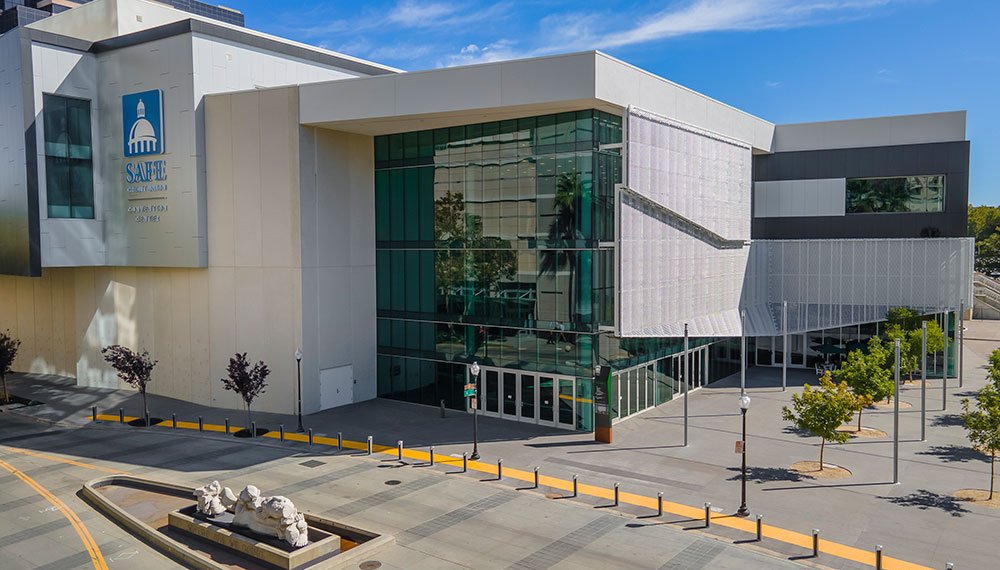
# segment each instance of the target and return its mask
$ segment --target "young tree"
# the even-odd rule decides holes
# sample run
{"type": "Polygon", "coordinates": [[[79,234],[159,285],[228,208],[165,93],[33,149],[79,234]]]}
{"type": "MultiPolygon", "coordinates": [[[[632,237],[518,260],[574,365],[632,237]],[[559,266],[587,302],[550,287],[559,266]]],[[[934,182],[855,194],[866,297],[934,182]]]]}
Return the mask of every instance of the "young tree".
{"type": "Polygon", "coordinates": [[[143,411],[140,417],[144,419],[148,417],[149,413],[146,396],[146,388],[151,379],[151,371],[158,361],[150,359],[150,355],[145,350],[141,353],[117,344],[103,348],[101,352],[106,360],[117,372],[120,378],[134,388],[138,389],[142,398],[143,411]]]}
{"type": "MultiPolygon", "coordinates": [[[[922,328],[916,328],[908,332],[907,339],[907,349],[909,356],[913,361],[913,365],[909,372],[909,380],[913,382],[913,372],[920,370],[923,355],[921,353],[923,342],[923,333],[922,328]]],[[[933,354],[944,349],[944,335],[940,326],[935,321],[928,321],[927,326],[927,345],[926,343],[927,354],[933,354]]],[[[901,353],[903,348],[901,343],[901,353]]]]}
{"type": "Polygon", "coordinates": [[[0,382],[2,382],[3,394],[3,398],[6,403],[10,398],[6,382],[6,376],[10,371],[22,341],[10,335],[10,330],[0,333],[0,382]]]}
{"type": "Polygon", "coordinates": [[[830,373],[826,372],[820,380],[820,389],[813,389],[809,384],[805,384],[802,394],[792,394],[792,410],[785,406],[782,415],[784,420],[793,422],[797,427],[821,438],[820,471],[824,468],[823,460],[826,440],[830,440],[841,444],[849,440],[849,434],[845,432],[838,432],[837,428],[852,418],[856,404],[856,398],[850,392],[846,381],[836,385],[830,378],[830,373]]]}
{"type": "Polygon", "coordinates": [[[901,375],[908,375],[911,382],[914,370],[919,369],[920,361],[919,355],[920,349],[919,339],[915,349],[912,342],[913,338],[912,331],[908,331],[898,324],[887,325],[886,331],[888,355],[886,364],[890,374],[894,377],[895,357],[895,349],[894,344],[897,339],[900,341],[900,361],[899,366],[901,375]]]}
{"type": "Polygon", "coordinates": [[[895,390],[892,374],[886,364],[889,356],[887,348],[879,338],[875,337],[869,340],[868,346],[869,350],[867,355],[861,350],[852,351],[848,356],[847,360],[835,374],[838,381],[846,382],[855,396],[857,396],[858,430],[861,431],[861,419],[862,409],[875,401],[879,401],[892,396],[895,390]]]}
{"type": "Polygon", "coordinates": [[[247,430],[251,429],[250,407],[254,399],[263,392],[267,384],[265,380],[270,371],[264,362],[260,361],[251,368],[245,352],[236,354],[231,358],[227,369],[228,377],[221,380],[226,390],[232,390],[241,396],[244,403],[247,420],[247,430]]]}
{"type": "MultiPolygon", "coordinates": [[[[992,500],[994,491],[995,458],[1000,447],[1000,391],[995,384],[989,384],[976,394],[976,410],[970,410],[970,400],[966,398],[962,400],[964,412],[962,417],[969,441],[979,449],[989,453],[991,470],[989,495],[987,500],[992,500]]],[[[993,376],[992,380],[996,382],[997,378],[993,376]]]]}

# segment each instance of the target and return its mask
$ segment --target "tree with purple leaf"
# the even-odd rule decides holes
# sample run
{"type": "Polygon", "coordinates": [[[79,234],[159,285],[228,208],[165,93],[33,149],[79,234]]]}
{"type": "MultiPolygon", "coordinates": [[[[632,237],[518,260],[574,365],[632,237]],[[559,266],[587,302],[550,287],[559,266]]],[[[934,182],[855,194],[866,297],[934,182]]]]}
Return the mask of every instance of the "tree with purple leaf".
{"type": "Polygon", "coordinates": [[[10,371],[22,341],[11,335],[9,329],[6,332],[0,333],[0,382],[2,382],[3,392],[3,400],[8,402],[10,397],[7,389],[6,376],[10,371]]]}
{"type": "Polygon", "coordinates": [[[251,430],[250,406],[255,398],[264,392],[266,385],[266,379],[270,371],[264,362],[260,361],[251,368],[245,352],[236,354],[230,360],[227,370],[228,377],[221,380],[226,390],[232,390],[241,396],[244,403],[247,420],[246,429],[251,430]]]}
{"type": "Polygon", "coordinates": [[[121,379],[134,388],[138,389],[142,398],[142,413],[140,417],[145,421],[149,415],[146,394],[147,384],[152,381],[151,374],[152,370],[158,361],[151,359],[149,354],[145,349],[141,353],[117,344],[103,348],[101,352],[105,359],[116,372],[121,379]]]}

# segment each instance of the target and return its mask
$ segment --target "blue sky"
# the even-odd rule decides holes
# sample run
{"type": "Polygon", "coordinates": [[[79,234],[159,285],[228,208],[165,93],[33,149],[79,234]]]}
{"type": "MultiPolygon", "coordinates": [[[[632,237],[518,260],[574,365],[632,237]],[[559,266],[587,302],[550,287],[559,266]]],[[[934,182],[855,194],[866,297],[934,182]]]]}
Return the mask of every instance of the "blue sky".
{"type": "Polygon", "coordinates": [[[770,121],[784,123],[967,109],[967,136],[972,142],[970,202],[1000,205],[1000,0],[662,0],[658,2],[601,2],[552,0],[487,2],[389,0],[361,2],[316,1],[307,3],[266,0],[223,0],[224,5],[243,11],[248,27],[411,71],[428,68],[596,49],[770,121]]]}

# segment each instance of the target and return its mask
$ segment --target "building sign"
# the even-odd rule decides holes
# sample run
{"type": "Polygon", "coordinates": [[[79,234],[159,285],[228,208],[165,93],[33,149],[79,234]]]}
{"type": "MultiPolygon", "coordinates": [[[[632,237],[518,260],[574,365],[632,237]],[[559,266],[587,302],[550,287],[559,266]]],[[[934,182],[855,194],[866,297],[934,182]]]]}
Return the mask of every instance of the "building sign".
{"type": "MultiPolygon", "coordinates": [[[[162,90],[151,90],[145,92],[123,95],[122,103],[124,157],[129,158],[160,154],[164,152],[162,101],[162,90]]],[[[164,203],[167,189],[167,167],[166,160],[165,159],[125,161],[124,182],[128,203],[126,210],[136,223],[160,222],[162,214],[168,211],[168,205],[164,203]]]]}
{"type": "Polygon", "coordinates": [[[124,156],[131,157],[163,153],[162,106],[162,93],[159,89],[127,95],[122,96],[124,156]]]}

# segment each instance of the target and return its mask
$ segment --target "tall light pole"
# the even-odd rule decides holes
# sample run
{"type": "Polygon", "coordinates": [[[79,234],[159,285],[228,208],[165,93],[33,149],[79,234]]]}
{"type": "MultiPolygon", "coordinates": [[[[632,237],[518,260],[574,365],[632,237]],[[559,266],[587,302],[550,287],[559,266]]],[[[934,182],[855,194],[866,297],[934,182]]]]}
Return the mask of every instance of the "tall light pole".
{"type": "Polygon", "coordinates": [[[470,459],[477,460],[480,458],[478,450],[478,416],[477,412],[478,406],[478,378],[480,371],[480,367],[476,361],[471,365],[470,370],[475,388],[475,394],[473,397],[474,434],[474,447],[470,459]]]}
{"type": "Polygon", "coordinates": [[[899,408],[900,386],[900,339],[896,338],[894,347],[895,351],[894,377],[895,387],[894,397],[893,444],[893,484],[899,484],[899,478],[898,472],[899,462],[899,408]]]}
{"type": "Polygon", "coordinates": [[[301,433],[305,431],[302,422],[302,399],[301,376],[301,361],[303,354],[300,348],[297,348],[294,354],[297,364],[298,394],[298,423],[297,432],[301,433]]]}
{"type": "Polygon", "coordinates": [[[742,394],[738,401],[742,417],[742,447],[741,451],[742,459],[742,481],[741,504],[736,514],[741,517],[749,516],[750,513],[747,507],[746,498],[747,467],[746,458],[747,447],[746,422],[746,414],[750,405],[751,399],[747,394],[742,394]]]}

